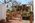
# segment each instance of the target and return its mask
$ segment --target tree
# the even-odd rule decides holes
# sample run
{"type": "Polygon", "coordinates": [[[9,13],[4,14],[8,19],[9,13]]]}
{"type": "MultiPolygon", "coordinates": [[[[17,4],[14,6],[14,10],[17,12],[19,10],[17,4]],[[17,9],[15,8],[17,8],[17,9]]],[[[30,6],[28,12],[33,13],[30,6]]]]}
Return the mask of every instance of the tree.
{"type": "Polygon", "coordinates": [[[33,5],[33,1],[29,2],[27,3],[33,5]]]}

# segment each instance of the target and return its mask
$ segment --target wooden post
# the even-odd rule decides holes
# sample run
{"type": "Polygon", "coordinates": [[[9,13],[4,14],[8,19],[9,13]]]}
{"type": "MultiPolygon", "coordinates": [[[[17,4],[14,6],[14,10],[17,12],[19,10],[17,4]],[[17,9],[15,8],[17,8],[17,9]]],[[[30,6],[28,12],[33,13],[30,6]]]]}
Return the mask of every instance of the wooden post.
{"type": "Polygon", "coordinates": [[[30,17],[30,23],[32,23],[32,14],[30,17]]]}

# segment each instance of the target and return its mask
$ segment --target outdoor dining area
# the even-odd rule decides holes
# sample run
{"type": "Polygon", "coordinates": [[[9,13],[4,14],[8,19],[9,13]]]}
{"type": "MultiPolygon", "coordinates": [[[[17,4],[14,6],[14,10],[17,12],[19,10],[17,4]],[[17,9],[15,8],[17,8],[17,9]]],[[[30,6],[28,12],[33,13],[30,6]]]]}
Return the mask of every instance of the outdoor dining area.
{"type": "Polygon", "coordinates": [[[22,20],[29,20],[30,22],[31,23],[32,23],[33,19],[33,13],[30,8],[30,6],[26,7],[28,6],[25,5],[21,6],[13,6],[13,10],[15,11],[10,11],[9,9],[6,13],[6,17],[7,15],[6,20],[6,21],[10,22],[8,21],[14,21],[12,22],[18,23],[19,20],[19,23],[22,23],[22,20]]]}

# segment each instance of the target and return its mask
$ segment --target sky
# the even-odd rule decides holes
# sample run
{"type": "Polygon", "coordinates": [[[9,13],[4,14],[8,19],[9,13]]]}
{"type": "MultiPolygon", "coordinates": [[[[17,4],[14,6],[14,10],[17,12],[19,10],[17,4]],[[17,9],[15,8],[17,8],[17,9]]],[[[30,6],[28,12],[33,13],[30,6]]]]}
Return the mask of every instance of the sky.
{"type": "MultiPolygon", "coordinates": [[[[16,0],[17,2],[21,2],[23,4],[29,4],[27,3],[33,1],[31,0],[16,0]]],[[[5,0],[0,0],[0,4],[2,4],[4,1],[5,0]]]]}
{"type": "Polygon", "coordinates": [[[0,4],[4,3],[4,0],[0,0],[0,4]]]}
{"type": "Polygon", "coordinates": [[[21,2],[21,4],[29,4],[27,3],[33,1],[31,0],[16,0],[17,2],[21,2]]]}

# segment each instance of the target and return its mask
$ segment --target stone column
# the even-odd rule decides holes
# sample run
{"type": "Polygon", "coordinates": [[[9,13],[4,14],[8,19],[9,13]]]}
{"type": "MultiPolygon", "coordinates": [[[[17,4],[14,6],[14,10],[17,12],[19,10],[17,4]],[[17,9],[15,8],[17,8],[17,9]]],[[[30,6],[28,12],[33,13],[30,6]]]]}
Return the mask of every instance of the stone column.
{"type": "Polygon", "coordinates": [[[5,4],[1,4],[0,6],[1,10],[1,16],[0,14],[1,18],[2,19],[6,20],[6,5],[5,4]]]}

